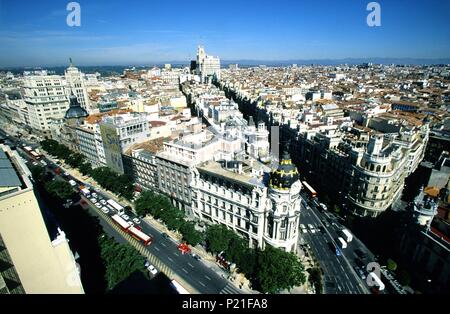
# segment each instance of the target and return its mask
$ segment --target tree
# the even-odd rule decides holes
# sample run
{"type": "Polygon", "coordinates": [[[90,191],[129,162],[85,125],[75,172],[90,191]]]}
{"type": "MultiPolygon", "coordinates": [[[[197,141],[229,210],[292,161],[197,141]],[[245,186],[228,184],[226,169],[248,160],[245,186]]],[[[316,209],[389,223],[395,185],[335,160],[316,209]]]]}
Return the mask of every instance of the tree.
{"type": "Polygon", "coordinates": [[[87,162],[83,162],[85,163],[82,163],[79,167],[80,172],[84,175],[87,175],[91,173],[92,169],[91,165],[87,162]]]}
{"type": "Polygon", "coordinates": [[[316,268],[312,268],[308,269],[309,277],[309,282],[314,285],[316,292],[316,294],[321,294],[323,289],[322,278],[322,273],[320,269],[321,268],[314,267],[316,268]]]}
{"type": "Polygon", "coordinates": [[[75,193],[69,183],[65,181],[59,181],[55,180],[45,184],[45,189],[52,195],[56,197],[58,197],[64,200],[69,199],[73,197],[75,193]]]}
{"type": "Polygon", "coordinates": [[[189,244],[193,246],[195,246],[201,242],[203,241],[203,234],[195,229],[195,224],[191,222],[183,222],[179,230],[182,235],[184,240],[189,244]]]}
{"type": "Polygon", "coordinates": [[[265,250],[258,253],[255,276],[253,283],[256,288],[265,293],[276,293],[282,290],[292,288],[304,284],[306,279],[303,266],[296,255],[284,251],[280,249],[269,246],[265,250]]]}
{"type": "Polygon", "coordinates": [[[34,180],[37,182],[43,182],[44,180],[45,175],[45,171],[44,167],[38,166],[31,166],[30,169],[30,171],[34,180]]]}
{"type": "Polygon", "coordinates": [[[405,286],[409,286],[411,282],[411,277],[407,271],[402,269],[397,274],[399,283],[405,286]]]}
{"type": "Polygon", "coordinates": [[[389,258],[387,261],[387,268],[391,271],[395,271],[397,268],[397,263],[393,260],[389,258]]]}
{"type": "Polygon", "coordinates": [[[106,272],[105,276],[107,281],[107,285],[109,290],[113,289],[116,285],[124,280],[129,276],[136,271],[145,271],[144,265],[145,259],[140,255],[138,251],[128,244],[119,244],[112,239],[102,234],[98,239],[101,252],[101,256],[105,263],[106,268],[106,272]]]}
{"type": "Polygon", "coordinates": [[[222,251],[226,251],[232,238],[235,236],[234,232],[229,230],[223,225],[212,225],[207,228],[205,236],[206,241],[207,245],[209,251],[216,254],[222,251]]]}

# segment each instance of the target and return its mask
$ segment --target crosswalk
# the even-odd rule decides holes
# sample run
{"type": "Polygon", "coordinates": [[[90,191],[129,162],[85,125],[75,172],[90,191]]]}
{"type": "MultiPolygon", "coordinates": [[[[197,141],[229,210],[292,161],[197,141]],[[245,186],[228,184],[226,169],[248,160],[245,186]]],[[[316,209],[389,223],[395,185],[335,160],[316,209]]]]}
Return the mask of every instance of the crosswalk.
{"type": "Polygon", "coordinates": [[[243,294],[243,292],[239,289],[233,286],[233,285],[229,283],[218,293],[221,294],[243,294]]]}

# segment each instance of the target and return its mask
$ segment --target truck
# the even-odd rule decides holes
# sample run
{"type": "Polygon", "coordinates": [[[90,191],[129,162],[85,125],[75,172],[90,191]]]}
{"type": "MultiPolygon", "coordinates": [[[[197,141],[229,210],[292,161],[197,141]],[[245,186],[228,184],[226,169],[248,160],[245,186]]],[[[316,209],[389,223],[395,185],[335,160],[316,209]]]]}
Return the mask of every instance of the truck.
{"type": "Polygon", "coordinates": [[[353,238],[352,234],[346,229],[342,229],[340,233],[341,233],[341,234],[345,239],[347,243],[351,242],[353,238]]]}
{"type": "Polygon", "coordinates": [[[345,249],[347,246],[347,244],[345,240],[341,237],[340,238],[339,236],[338,241],[342,249],[345,249]]]}
{"type": "Polygon", "coordinates": [[[125,214],[124,213],[124,207],[119,204],[113,200],[112,199],[108,199],[107,203],[112,209],[116,210],[119,215],[125,214]]]}

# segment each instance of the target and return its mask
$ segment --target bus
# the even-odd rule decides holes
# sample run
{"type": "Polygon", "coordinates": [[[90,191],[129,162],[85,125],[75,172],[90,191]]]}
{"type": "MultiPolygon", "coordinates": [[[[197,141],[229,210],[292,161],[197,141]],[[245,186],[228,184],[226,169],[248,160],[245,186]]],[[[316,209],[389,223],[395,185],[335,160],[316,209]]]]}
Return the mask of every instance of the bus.
{"type": "Polygon", "coordinates": [[[304,185],[310,197],[313,198],[317,197],[317,192],[305,181],[303,181],[303,185],[304,185]]]}
{"type": "Polygon", "coordinates": [[[119,204],[113,200],[111,199],[110,198],[107,202],[107,204],[109,204],[112,208],[116,210],[119,215],[125,214],[124,213],[124,207],[123,207],[119,204]]]}
{"type": "Polygon", "coordinates": [[[128,228],[128,233],[134,238],[140,241],[145,245],[150,245],[152,241],[152,237],[149,236],[140,230],[133,226],[129,227],[131,228],[128,228]]]}
{"type": "Polygon", "coordinates": [[[111,217],[112,219],[122,230],[127,231],[131,226],[131,225],[118,215],[116,214],[111,217]]]}
{"type": "Polygon", "coordinates": [[[179,284],[176,280],[172,280],[171,283],[172,287],[180,294],[190,294],[186,289],[179,284]]]}

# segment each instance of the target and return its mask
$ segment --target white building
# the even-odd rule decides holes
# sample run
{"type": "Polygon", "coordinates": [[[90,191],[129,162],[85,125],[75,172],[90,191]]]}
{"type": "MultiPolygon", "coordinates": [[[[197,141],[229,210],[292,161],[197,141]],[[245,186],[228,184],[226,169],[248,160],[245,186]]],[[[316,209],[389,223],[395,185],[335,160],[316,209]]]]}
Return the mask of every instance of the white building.
{"type": "Polygon", "coordinates": [[[30,122],[30,126],[34,129],[45,134],[49,134],[49,123],[52,118],[57,119],[63,118],[69,106],[69,102],[65,90],[64,83],[61,77],[57,75],[48,75],[44,72],[40,75],[32,75],[24,77],[23,95],[25,103],[28,109],[28,114],[30,122]]]}
{"type": "Polygon", "coordinates": [[[199,45],[197,55],[197,73],[201,78],[201,82],[210,82],[213,76],[216,76],[219,81],[220,78],[220,61],[219,57],[214,57],[210,55],[206,55],[204,48],[199,45]]]}
{"type": "Polygon", "coordinates": [[[92,111],[87,91],[85,84],[84,74],[78,70],[79,69],[72,65],[72,61],[70,58],[70,66],[66,69],[65,74],[65,78],[67,83],[67,87],[72,91],[77,98],[82,108],[85,108],[90,114],[92,111]]]}

